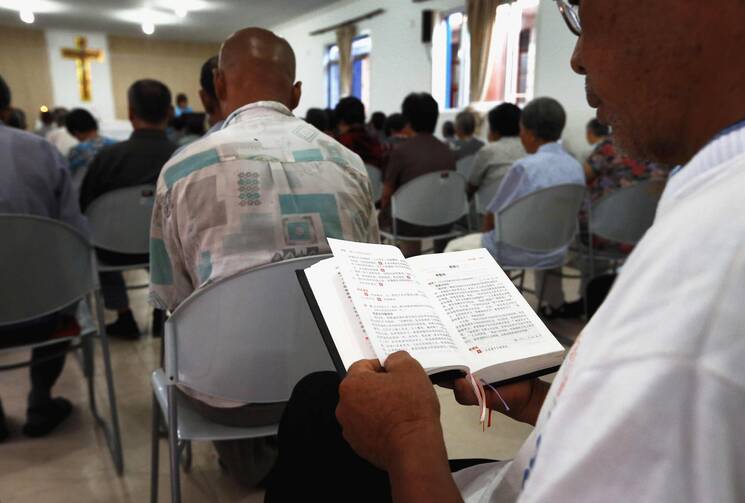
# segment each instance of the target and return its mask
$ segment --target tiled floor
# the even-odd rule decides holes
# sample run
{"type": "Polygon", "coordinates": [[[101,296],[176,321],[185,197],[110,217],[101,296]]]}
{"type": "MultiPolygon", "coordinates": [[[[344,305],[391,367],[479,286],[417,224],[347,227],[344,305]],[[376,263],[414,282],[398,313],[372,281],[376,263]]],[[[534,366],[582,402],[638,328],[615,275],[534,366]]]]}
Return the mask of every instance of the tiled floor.
{"type": "MultiPolygon", "coordinates": [[[[25,401],[29,386],[26,369],[0,374],[0,394],[13,431],[11,438],[0,446],[0,503],[44,503],[149,502],[150,480],[150,437],[151,403],[149,374],[157,366],[160,342],[147,335],[137,342],[112,341],[113,368],[119,406],[126,471],[122,477],[117,477],[102,435],[95,427],[89,410],[81,368],[73,357],[69,359],[54,392],[70,399],[76,408],[72,418],[46,439],[30,440],[19,434],[25,415],[25,401]]],[[[454,458],[480,458],[507,459],[514,454],[530,431],[530,427],[496,414],[491,429],[481,432],[476,408],[464,408],[455,403],[450,392],[437,388],[442,405],[442,417],[449,455],[454,458]]],[[[263,492],[243,490],[221,472],[211,445],[197,442],[194,446],[194,465],[192,471],[182,477],[183,502],[263,502],[263,492]]],[[[150,319],[144,290],[131,291],[131,299],[141,327],[149,327],[150,319]]],[[[161,439],[160,482],[160,502],[169,500],[167,442],[161,439]]],[[[582,327],[578,322],[562,322],[549,327],[557,333],[572,340],[582,327]]],[[[106,404],[100,365],[98,365],[99,406],[103,409],[106,404]]],[[[11,362],[16,355],[0,355],[2,363],[11,362]]],[[[129,280],[140,283],[145,279],[143,275],[135,275],[129,280]]],[[[567,284],[566,290],[576,290],[576,284],[567,284]]]]}

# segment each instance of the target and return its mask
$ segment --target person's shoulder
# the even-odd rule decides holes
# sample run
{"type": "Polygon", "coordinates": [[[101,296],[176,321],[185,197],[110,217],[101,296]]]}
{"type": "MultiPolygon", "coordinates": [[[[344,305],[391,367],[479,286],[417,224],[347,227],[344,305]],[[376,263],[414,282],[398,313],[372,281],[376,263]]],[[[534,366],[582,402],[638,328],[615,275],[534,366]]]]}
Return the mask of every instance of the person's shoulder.
{"type": "Polygon", "coordinates": [[[54,146],[44,138],[38,135],[26,131],[5,126],[0,126],[0,133],[8,138],[17,148],[40,149],[54,149],[54,146]]]}
{"type": "Polygon", "coordinates": [[[169,189],[173,186],[175,182],[183,178],[195,170],[205,168],[219,162],[220,158],[216,148],[220,144],[219,131],[203,137],[178,149],[174,144],[174,152],[164,165],[160,172],[158,186],[158,190],[164,190],[169,189]]]}

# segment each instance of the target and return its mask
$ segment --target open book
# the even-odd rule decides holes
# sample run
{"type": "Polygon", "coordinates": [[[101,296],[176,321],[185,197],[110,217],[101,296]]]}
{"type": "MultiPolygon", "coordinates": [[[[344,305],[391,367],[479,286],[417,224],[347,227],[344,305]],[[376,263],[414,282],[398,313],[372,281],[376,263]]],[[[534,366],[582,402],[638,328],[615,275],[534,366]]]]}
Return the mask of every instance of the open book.
{"type": "Polygon", "coordinates": [[[342,374],[357,360],[378,358],[382,364],[390,354],[402,350],[409,352],[430,375],[469,372],[488,383],[501,383],[553,372],[561,363],[565,349],[552,335],[486,249],[421,256],[405,259],[398,248],[392,246],[367,244],[328,239],[334,256],[298,273],[303,290],[337,369],[342,374]]]}

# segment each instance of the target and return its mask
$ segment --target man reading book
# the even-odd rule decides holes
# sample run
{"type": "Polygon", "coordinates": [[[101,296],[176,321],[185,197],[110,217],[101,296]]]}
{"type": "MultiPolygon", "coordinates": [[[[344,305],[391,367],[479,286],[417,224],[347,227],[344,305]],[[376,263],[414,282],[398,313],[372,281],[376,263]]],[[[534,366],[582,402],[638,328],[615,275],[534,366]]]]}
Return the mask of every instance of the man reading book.
{"type": "MultiPolygon", "coordinates": [[[[536,426],[512,462],[480,464],[451,473],[441,429],[437,399],[422,366],[405,354],[392,354],[382,367],[377,360],[362,360],[350,369],[337,392],[336,376],[308,378],[297,387],[280,428],[280,454],[276,481],[267,495],[267,501],[288,500],[274,490],[285,479],[307,501],[490,502],[742,502],[745,498],[743,418],[745,414],[745,309],[745,197],[745,65],[740,64],[745,43],[745,1],[721,0],[704,6],[693,0],[660,0],[645,3],[642,11],[637,0],[596,1],[556,0],[568,25],[579,38],[572,62],[573,70],[587,78],[587,95],[600,120],[613,126],[617,141],[634,157],[685,166],[668,182],[654,224],[626,262],[609,296],[575,343],[551,386],[535,380],[498,389],[515,418],[536,426]],[[303,452],[310,461],[284,479],[285,467],[297,467],[303,452]],[[302,399],[310,390],[317,394],[305,403],[302,399]]],[[[463,380],[455,381],[456,396],[462,403],[473,403],[475,395],[463,380]]],[[[495,410],[505,410],[495,394],[486,397],[495,410]]]]}

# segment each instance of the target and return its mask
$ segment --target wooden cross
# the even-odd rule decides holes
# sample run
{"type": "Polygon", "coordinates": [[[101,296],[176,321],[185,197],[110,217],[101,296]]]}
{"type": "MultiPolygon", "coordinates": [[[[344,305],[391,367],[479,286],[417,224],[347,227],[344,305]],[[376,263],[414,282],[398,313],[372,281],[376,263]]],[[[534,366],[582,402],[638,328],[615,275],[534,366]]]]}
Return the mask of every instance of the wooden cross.
{"type": "Polygon", "coordinates": [[[92,60],[103,63],[104,57],[103,51],[99,49],[87,49],[87,39],[84,35],[75,37],[76,44],[76,48],[62,48],[61,53],[63,58],[75,60],[79,87],[80,99],[84,102],[90,102],[92,98],[91,89],[91,74],[90,61],[92,60]]]}

